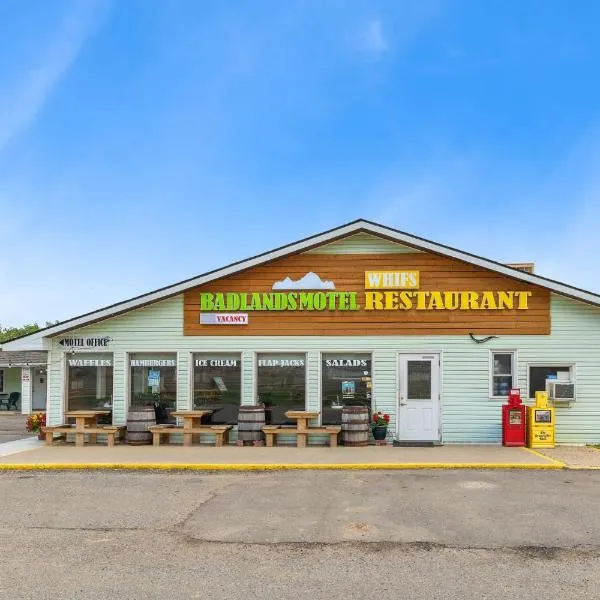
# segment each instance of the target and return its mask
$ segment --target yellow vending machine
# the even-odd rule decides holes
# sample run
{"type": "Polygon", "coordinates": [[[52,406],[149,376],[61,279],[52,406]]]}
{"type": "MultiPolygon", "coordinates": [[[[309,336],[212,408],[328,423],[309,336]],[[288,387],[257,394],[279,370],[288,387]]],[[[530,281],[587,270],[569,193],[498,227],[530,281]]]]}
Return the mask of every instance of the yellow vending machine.
{"type": "Polygon", "coordinates": [[[553,448],[555,445],[555,408],[548,406],[548,394],[544,391],[537,391],[535,406],[531,406],[527,407],[527,446],[530,448],[553,448]]]}

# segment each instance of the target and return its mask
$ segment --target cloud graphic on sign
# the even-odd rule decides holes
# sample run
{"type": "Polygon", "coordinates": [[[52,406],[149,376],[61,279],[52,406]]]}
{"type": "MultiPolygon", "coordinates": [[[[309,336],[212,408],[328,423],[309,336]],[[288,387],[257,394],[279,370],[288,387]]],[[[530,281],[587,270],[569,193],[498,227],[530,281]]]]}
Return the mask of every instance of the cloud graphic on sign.
{"type": "Polygon", "coordinates": [[[275,282],[272,287],[273,290],[313,290],[317,289],[330,290],[335,290],[335,285],[333,281],[323,281],[315,272],[309,272],[301,278],[295,281],[288,277],[281,281],[275,282]]]}

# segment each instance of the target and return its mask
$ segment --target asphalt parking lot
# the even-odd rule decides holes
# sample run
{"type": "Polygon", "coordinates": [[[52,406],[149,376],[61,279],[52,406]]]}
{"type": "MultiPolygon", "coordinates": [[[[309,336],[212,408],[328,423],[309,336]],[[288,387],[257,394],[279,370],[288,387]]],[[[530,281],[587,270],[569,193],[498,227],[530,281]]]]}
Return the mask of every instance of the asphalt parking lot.
{"type": "Polygon", "coordinates": [[[25,426],[27,417],[20,414],[10,413],[2,411],[0,414],[0,444],[7,442],[24,438],[33,435],[25,430],[25,426]]]}
{"type": "Polygon", "coordinates": [[[600,516],[597,510],[599,471],[375,471],[330,472],[305,471],[231,474],[131,472],[8,472],[0,474],[0,560],[3,564],[0,598],[264,598],[526,598],[556,595],[566,598],[597,598],[600,568],[600,516]]]}

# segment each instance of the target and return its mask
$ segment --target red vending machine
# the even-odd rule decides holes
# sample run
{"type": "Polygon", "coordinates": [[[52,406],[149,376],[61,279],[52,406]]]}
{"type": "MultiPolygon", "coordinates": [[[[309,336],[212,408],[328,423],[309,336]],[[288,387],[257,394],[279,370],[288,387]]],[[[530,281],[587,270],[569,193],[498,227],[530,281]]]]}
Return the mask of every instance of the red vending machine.
{"type": "Polygon", "coordinates": [[[525,446],[526,438],[526,408],[521,402],[520,389],[516,388],[512,388],[509,393],[508,404],[502,406],[502,442],[504,446],[525,446]]]}

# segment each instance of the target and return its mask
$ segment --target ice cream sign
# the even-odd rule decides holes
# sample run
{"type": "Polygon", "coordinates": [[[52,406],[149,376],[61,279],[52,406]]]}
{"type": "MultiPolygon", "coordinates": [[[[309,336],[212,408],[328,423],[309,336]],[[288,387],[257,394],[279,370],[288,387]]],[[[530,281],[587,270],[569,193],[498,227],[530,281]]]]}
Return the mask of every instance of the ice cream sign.
{"type": "Polygon", "coordinates": [[[467,290],[425,291],[419,289],[421,280],[419,271],[366,271],[364,275],[364,291],[337,290],[334,281],[321,279],[316,273],[310,272],[298,280],[294,280],[289,277],[274,283],[270,292],[200,292],[200,323],[208,325],[248,325],[248,312],[317,311],[345,311],[444,310],[527,310],[531,291],[471,291],[467,290]]]}

